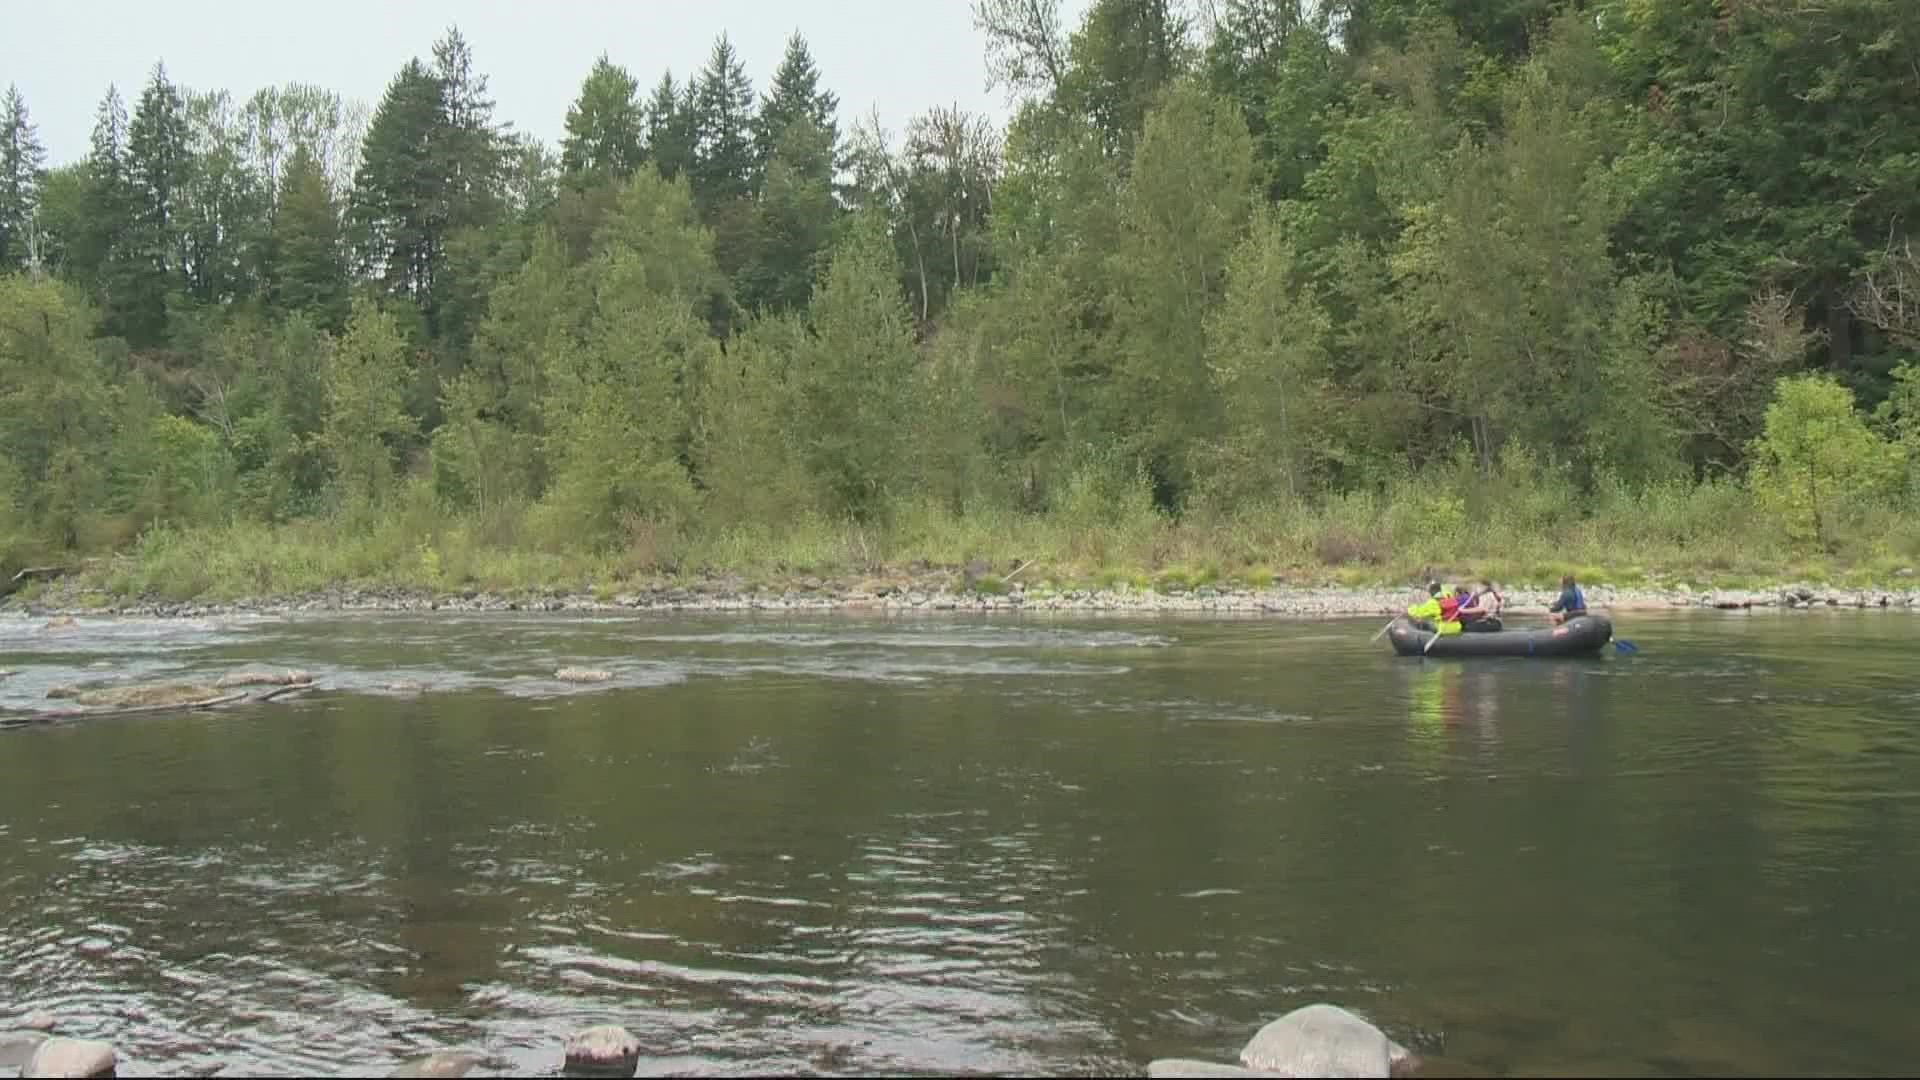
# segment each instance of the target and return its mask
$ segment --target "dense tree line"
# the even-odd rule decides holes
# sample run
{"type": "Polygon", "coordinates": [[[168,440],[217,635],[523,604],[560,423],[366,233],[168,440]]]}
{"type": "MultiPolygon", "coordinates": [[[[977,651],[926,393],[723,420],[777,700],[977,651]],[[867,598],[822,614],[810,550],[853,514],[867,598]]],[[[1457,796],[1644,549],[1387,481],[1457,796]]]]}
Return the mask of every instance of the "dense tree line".
{"type": "Polygon", "coordinates": [[[343,528],[379,515],[405,487],[451,512],[511,517],[552,545],[625,544],[657,527],[777,526],[803,515],[879,522],[907,500],[934,500],[954,514],[1145,504],[1177,517],[1299,505],[1465,463],[1485,477],[1523,462],[1583,492],[1739,476],[1791,532],[1819,544],[1833,516],[1867,504],[1914,508],[1920,469],[1920,276],[1905,234],[1920,205],[1920,7],[1900,0],[1218,0],[1097,0],[1069,27],[1054,0],[980,0],[988,72],[1019,104],[1005,130],[956,108],[930,108],[897,134],[839,117],[839,103],[796,33],[762,92],[724,34],[699,69],[650,83],[603,54],[585,75],[555,148],[500,124],[477,58],[456,29],[398,71],[370,111],[316,86],[269,87],[245,99],[177,86],[160,64],[131,99],[107,88],[84,160],[49,166],[20,93],[0,101],[0,535],[7,554],[124,545],[148,526],[339,515],[343,528]]]}

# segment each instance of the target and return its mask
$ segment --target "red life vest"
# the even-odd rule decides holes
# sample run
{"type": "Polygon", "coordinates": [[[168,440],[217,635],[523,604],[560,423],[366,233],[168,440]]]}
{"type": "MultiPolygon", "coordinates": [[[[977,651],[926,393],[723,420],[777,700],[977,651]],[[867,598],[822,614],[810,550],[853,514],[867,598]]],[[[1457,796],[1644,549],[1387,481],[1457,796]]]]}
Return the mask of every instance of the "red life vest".
{"type": "Polygon", "coordinates": [[[1457,620],[1458,611],[1461,605],[1458,596],[1450,594],[1440,598],[1439,602],[1441,610],[1441,621],[1452,622],[1457,620]]]}

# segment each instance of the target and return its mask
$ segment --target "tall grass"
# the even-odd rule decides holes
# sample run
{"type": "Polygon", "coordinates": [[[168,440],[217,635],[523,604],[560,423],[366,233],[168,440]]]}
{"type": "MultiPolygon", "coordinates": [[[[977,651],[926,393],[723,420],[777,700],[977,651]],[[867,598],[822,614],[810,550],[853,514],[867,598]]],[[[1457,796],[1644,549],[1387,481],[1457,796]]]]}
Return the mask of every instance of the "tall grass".
{"type": "Polygon", "coordinates": [[[776,526],[629,521],[617,542],[593,548],[570,548],[525,505],[506,505],[484,513],[450,510],[423,484],[410,485],[387,506],[276,525],[241,520],[219,526],[151,528],[94,580],[115,595],[176,599],[289,595],[335,587],[399,587],[447,593],[555,589],[609,592],[637,583],[727,576],[746,588],[780,588],[810,577],[848,580],[949,570],[943,581],[995,592],[1010,586],[1195,588],[1213,584],[1399,584],[1431,574],[1488,576],[1509,584],[1547,586],[1570,570],[1595,583],[1683,582],[1702,587],[1788,579],[1859,584],[1893,582],[1901,569],[1920,563],[1920,530],[1914,514],[1883,506],[1858,507],[1837,523],[1828,549],[1802,550],[1734,482],[1675,483],[1633,492],[1607,483],[1583,497],[1565,477],[1515,454],[1488,475],[1453,466],[1391,483],[1384,489],[1305,501],[1193,507],[1176,520],[1155,510],[1141,483],[1083,484],[1040,515],[985,504],[960,513],[935,498],[903,498],[881,521],[864,523],[807,515],[776,526]]]}

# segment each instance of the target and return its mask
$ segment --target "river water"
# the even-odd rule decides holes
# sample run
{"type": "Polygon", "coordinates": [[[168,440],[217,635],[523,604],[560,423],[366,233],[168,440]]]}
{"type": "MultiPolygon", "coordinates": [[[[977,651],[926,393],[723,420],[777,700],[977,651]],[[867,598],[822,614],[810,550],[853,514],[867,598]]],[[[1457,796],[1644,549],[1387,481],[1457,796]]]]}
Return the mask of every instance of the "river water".
{"type": "Polygon", "coordinates": [[[40,708],[51,684],[277,667],[312,670],[323,690],[242,710],[114,718],[0,732],[0,1008],[50,1008],[73,1033],[113,1041],[129,1077],[209,1067],[250,1074],[366,1073],[442,1046],[481,1048],[493,1073],[553,1071],[567,1030],[612,1021],[640,1036],[643,1074],[1127,1073],[1162,1055],[1230,1060],[1261,1023],[1314,1000],[1361,1011],[1446,1075],[1907,1075],[1920,1060],[1920,935],[1919,621],[1906,614],[1819,612],[1630,616],[1618,627],[1641,651],[1584,661],[1399,659],[1371,636],[1377,621],[1165,618],[439,616],[88,622],[66,633],[0,618],[0,708],[40,708]],[[562,664],[610,669],[605,684],[557,682],[562,664]]]}

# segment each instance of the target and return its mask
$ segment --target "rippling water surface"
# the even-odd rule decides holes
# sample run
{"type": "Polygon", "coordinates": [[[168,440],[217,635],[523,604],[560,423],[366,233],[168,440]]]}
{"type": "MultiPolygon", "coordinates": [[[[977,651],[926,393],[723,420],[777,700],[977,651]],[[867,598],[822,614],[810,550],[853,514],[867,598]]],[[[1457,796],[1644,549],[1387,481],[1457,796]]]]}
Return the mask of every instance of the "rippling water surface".
{"type": "Polygon", "coordinates": [[[481,1048],[493,1073],[552,1071],[567,1029],[615,1021],[643,1040],[642,1074],[1113,1073],[1168,1055],[1229,1060],[1258,1025],[1299,1004],[1328,999],[1366,1014],[1445,1073],[1464,1075],[1905,1075],[1920,1056],[1915,915],[1920,909],[1920,621],[1900,613],[1633,617],[1620,626],[1642,652],[1578,662],[1399,660],[1365,621],[785,617],[480,617],[87,621],[63,633],[0,617],[0,709],[41,709],[53,684],[206,677],[242,666],[304,667],[324,690],[240,711],[110,718],[0,733],[0,1008],[50,1008],[76,1033],[114,1041],[130,1077],[226,1064],[231,1074],[365,1073],[441,1046],[481,1048]],[[608,683],[558,682],[561,665],[606,668],[608,683]]]}

